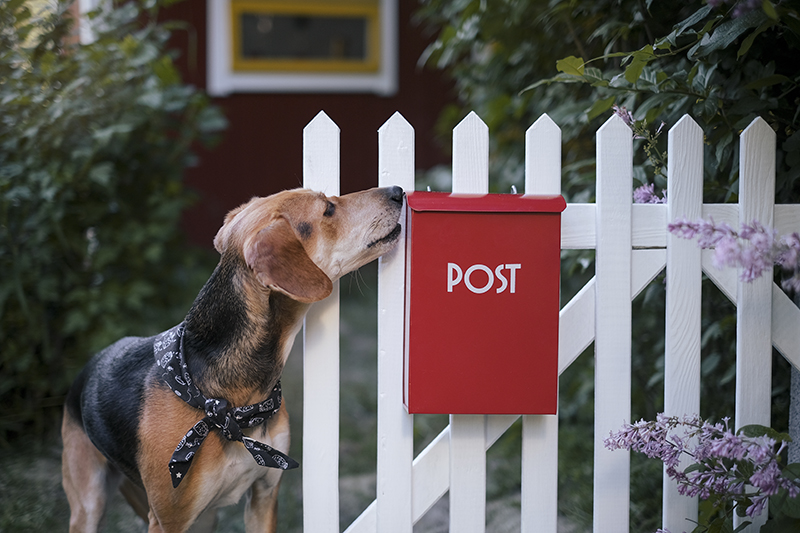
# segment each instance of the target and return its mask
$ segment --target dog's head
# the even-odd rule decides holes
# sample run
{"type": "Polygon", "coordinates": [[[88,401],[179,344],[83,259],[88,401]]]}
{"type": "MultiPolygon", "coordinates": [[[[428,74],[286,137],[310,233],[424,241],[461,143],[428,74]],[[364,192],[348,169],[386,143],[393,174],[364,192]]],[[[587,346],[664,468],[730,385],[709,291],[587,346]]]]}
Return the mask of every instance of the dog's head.
{"type": "Polygon", "coordinates": [[[400,232],[399,218],[403,201],[403,190],[397,187],[371,189],[338,197],[328,197],[321,193],[303,189],[288,190],[265,198],[255,198],[230,212],[214,240],[215,248],[222,254],[234,252],[240,255],[264,287],[281,292],[296,300],[307,303],[320,300],[329,295],[332,289],[332,281],[370,262],[391,249],[397,242],[400,232]]]}

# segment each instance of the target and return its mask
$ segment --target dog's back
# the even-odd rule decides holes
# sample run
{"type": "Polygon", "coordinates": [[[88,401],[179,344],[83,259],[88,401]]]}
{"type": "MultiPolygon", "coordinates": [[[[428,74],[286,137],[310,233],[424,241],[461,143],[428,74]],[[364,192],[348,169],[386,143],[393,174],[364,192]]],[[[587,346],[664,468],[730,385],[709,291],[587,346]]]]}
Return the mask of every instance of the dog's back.
{"type": "Polygon", "coordinates": [[[154,338],[126,337],[116,342],[95,355],[78,376],[69,391],[66,401],[66,411],[85,432],[94,446],[104,454],[114,466],[135,482],[141,483],[136,462],[138,447],[138,427],[146,376],[154,365],[152,344],[154,338]]]}

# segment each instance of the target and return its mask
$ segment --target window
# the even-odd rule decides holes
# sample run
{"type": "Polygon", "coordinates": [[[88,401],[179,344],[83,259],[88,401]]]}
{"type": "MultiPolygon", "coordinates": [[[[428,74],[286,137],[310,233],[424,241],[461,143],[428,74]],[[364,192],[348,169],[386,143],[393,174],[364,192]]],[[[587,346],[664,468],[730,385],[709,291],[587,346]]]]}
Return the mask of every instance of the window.
{"type": "Polygon", "coordinates": [[[209,59],[208,90],[211,95],[224,95],[233,92],[371,92],[387,95],[396,92],[397,48],[397,0],[295,0],[291,2],[270,0],[208,0],[208,53],[209,59]]]}

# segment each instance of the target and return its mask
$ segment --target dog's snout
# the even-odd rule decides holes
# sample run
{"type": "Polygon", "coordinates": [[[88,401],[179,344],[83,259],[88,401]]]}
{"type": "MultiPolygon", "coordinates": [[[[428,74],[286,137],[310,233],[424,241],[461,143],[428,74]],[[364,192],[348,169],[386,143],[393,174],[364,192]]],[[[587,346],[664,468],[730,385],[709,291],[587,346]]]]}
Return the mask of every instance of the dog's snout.
{"type": "Polygon", "coordinates": [[[391,201],[402,204],[404,195],[405,194],[402,188],[398,186],[392,186],[387,188],[386,192],[387,198],[391,201]]]}

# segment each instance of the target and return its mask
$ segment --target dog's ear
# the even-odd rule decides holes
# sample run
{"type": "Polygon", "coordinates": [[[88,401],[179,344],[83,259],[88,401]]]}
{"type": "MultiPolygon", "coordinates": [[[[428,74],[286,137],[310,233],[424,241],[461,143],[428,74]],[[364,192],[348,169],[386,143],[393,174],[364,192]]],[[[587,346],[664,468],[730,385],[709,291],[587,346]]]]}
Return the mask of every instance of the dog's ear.
{"type": "Polygon", "coordinates": [[[332,292],[332,282],[328,277],[309,257],[288,222],[283,219],[279,219],[257,233],[254,239],[245,246],[244,254],[246,263],[254,272],[261,283],[265,286],[282,292],[293,299],[306,303],[310,303],[321,300],[332,292]]]}

